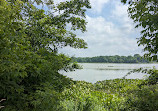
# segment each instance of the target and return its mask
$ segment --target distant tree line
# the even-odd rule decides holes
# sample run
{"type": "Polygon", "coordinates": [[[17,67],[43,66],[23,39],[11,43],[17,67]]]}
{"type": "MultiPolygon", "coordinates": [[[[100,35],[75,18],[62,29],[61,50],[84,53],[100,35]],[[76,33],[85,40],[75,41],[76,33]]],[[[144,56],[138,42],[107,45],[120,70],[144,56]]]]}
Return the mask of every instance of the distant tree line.
{"type": "Polygon", "coordinates": [[[117,55],[113,56],[103,56],[89,57],[77,57],[77,58],[75,57],[73,58],[75,62],[76,61],[80,63],[146,63],[150,62],[146,59],[145,59],[138,54],[133,55],[135,56],[121,56],[117,55]]]}

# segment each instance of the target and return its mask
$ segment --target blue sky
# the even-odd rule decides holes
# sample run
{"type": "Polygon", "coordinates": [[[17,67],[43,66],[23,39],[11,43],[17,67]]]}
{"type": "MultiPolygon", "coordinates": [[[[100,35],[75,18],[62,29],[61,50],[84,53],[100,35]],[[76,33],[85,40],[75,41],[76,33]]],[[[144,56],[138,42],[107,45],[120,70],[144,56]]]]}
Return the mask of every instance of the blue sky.
{"type": "MultiPolygon", "coordinates": [[[[122,0],[90,0],[90,1],[92,8],[86,11],[86,21],[88,22],[87,27],[87,32],[83,33],[82,33],[78,31],[77,33],[77,37],[84,39],[87,43],[89,48],[85,49],[74,49],[69,47],[65,47],[65,48],[59,50],[60,53],[63,53],[67,55],[79,57],[86,57],[110,55],[125,55],[125,56],[129,55],[133,55],[137,53],[142,55],[142,47],[138,47],[136,38],[139,38],[140,31],[139,29],[135,29],[134,26],[135,26],[133,22],[128,16],[127,10],[128,6],[124,5],[120,2],[122,0]]],[[[57,1],[55,0],[56,3],[62,1],[66,1],[64,0],[59,0],[57,1]]]]}

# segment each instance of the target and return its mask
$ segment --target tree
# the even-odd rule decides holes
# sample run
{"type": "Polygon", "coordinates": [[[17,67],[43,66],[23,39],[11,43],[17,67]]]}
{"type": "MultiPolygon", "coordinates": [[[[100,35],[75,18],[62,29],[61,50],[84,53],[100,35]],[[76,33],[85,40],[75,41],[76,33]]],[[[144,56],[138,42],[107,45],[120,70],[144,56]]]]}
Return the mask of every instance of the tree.
{"type": "Polygon", "coordinates": [[[136,24],[137,22],[136,28],[141,27],[142,29],[141,33],[141,37],[139,38],[138,39],[138,45],[143,45],[144,47],[144,51],[147,53],[144,56],[149,58],[151,60],[157,60],[158,62],[158,56],[157,58],[158,52],[158,1],[156,0],[120,0],[124,3],[126,3],[128,1],[129,4],[128,11],[130,18],[132,18],[133,19],[136,24]]]}
{"type": "Polygon", "coordinates": [[[74,0],[58,3],[60,4],[56,5],[50,0],[46,1],[36,0],[35,1],[29,0],[0,0],[0,82],[0,99],[6,99],[6,101],[2,104],[6,107],[1,110],[7,111],[10,110],[14,111],[21,110],[27,110],[25,111],[34,110],[49,111],[56,107],[57,105],[60,93],[71,81],[67,78],[59,73],[60,70],[72,70],[79,67],[75,64],[71,64],[71,59],[63,54],[58,54],[58,49],[63,47],[68,46],[75,48],[86,48],[87,44],[81,39],[77,38],[73,31],[78,30],[85,32],[86,30],[85,14],[86,8],[90,8],[89,0],[74,0]],[[43,4],[44,6],[48,6],[50,10],[46,11],[42,9],[39,9],[34,6],[35,3],[39,4],[43,4]],[[68,24],[71,24],[71,30],[66,29],[68,24]]]}
{"type": "MultiPolygon", "coordinates": [[[[132,18],[137,25],[135,26],[136,28],[141,27],[142,29],[141,33],[141,37],[139,38],[138,39],[138,45],[142,45],[144,46],[144,50],[146,53],[145,52],[144,57],[150,59],[148,60],[158,61],[158,2],[157,0],[120,0],[124,3],[126,3],[128,1],[129,7],[128,6],[128,11],[130,18],[132,18]]],[[[147,69],[142,70],[138,70],[149,74],[151,74],[150,75],[147,81],[148,84],[154,84],[158,83],[158,69],[157,71],[154,67],[152,70],[148,70],[147,72],[147,69]]]]}

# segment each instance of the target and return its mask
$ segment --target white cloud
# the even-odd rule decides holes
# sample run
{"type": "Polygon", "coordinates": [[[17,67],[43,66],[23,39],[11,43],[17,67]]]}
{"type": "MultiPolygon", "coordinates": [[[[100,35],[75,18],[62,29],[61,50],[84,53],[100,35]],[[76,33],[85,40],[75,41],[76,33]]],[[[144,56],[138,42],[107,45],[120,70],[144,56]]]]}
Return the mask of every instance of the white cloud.
{"type": "Polygon", "coordinates": [[[108,55],[132,55],[136,53],[140,53],[141,52],[141,48],[138,48],[137,44],[137,40],[129,34],[128,36],[126,30],[122,30],[121,28],[116,26],[117,25],[111,22],[107,21],[106,20],[106,19],[100,16],[101,17],[94,18],[87,16],[87,22],[88,20],[87,30],[89,31],[84,34],[79,35],[79,37],[84,39],[88,44],[88,49],[84,50],[82,49],[78,50],[69,48],[67,49],[64,48],[62,51],[65,52],[69,52],[67,53],[71,55],[82,56],[91,56],[108,55]]]}
{"type": "Polygon", "coordinates": [[[135,38],[130,36],[131,35],[125,35],[127,34],[126,30],[123,30],[118,27],[113,23],[105,20],[105,18],[101,17],[93,18],[87,17],[88,21],[89,22],[87,27],[89,31],[88,32],[86,35],[87,40],[88,38],[89,47],[93,49],[95,49],[96,52],[95,55],[116,55],[114,54],[125,55],[123,54],[127,55],[130,54],[134,52],[136,53],[138,48],[137,43],[135,38]]]}
{"type": "Polygon", "coordinates": [[[116,3],[115,1],[115,7],[112,12],[112,18],[116,21],[120,23],[120,27],[122,30],[126,30],[127,34],[134,33],[134,31],[136,31],[135,27],[134,29],[135,25],[133,21],[133,20],[128,17],[128,11],[127,13],[128,7],[128,5],[124,5],[121,3],[117,1],[116,3]]]}
{"type": "Polygon", "coordinates": [[[93,9],[91,9],[93,13],[100,13],[102,10],[105,4],[109,2],[109,0],[90,0],[90,1],[92,8],[93,9]]]}

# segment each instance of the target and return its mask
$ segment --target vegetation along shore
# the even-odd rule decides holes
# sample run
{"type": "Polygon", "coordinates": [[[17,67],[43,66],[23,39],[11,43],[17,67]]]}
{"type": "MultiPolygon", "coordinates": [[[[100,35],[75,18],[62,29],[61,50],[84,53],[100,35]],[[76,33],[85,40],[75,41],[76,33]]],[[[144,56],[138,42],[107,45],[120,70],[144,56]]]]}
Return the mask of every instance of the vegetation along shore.
{"type": "MultiPolygon", "coordinates": [[[[76,49],[86,49],[88,46],[84,39],[77,36],[78,31],[82,33],[86,32],[87,21],[86,20],[86,11],[92,7],[89,0],[60,0],[60,2],[56,0],[0,0],[0,110],[3,111],[158,111],[158,71],[156,68],[148,69],[137,69],[132,72],[140,72],[148,74],[148,78],[139,80],[137,79],[118,79],[99,81],[93,84],[85,81],[75,81],[61,74],[60,71],[73,71],[80,68],[78,64],[73,60],[80,62],[100,62],[137,63],[141,62],[142,63],[152,61],[158,61],[158,0],[119,0],[128,7],[128,11],[129,17],[136,23],[136,27],[140,29],[141,33],[137,40],[138,45],[143,47],[144,55],[143,54],[144,60],[137,54],[133,56],[123,57],[125,56],[104,56],[88,58],[75,58],[73,59],[65,54],[60,53],[59,49],[61,49],[67,46],[76,49]]],[[[118,38],[117,42],[119,42],[118,38]]]]}

